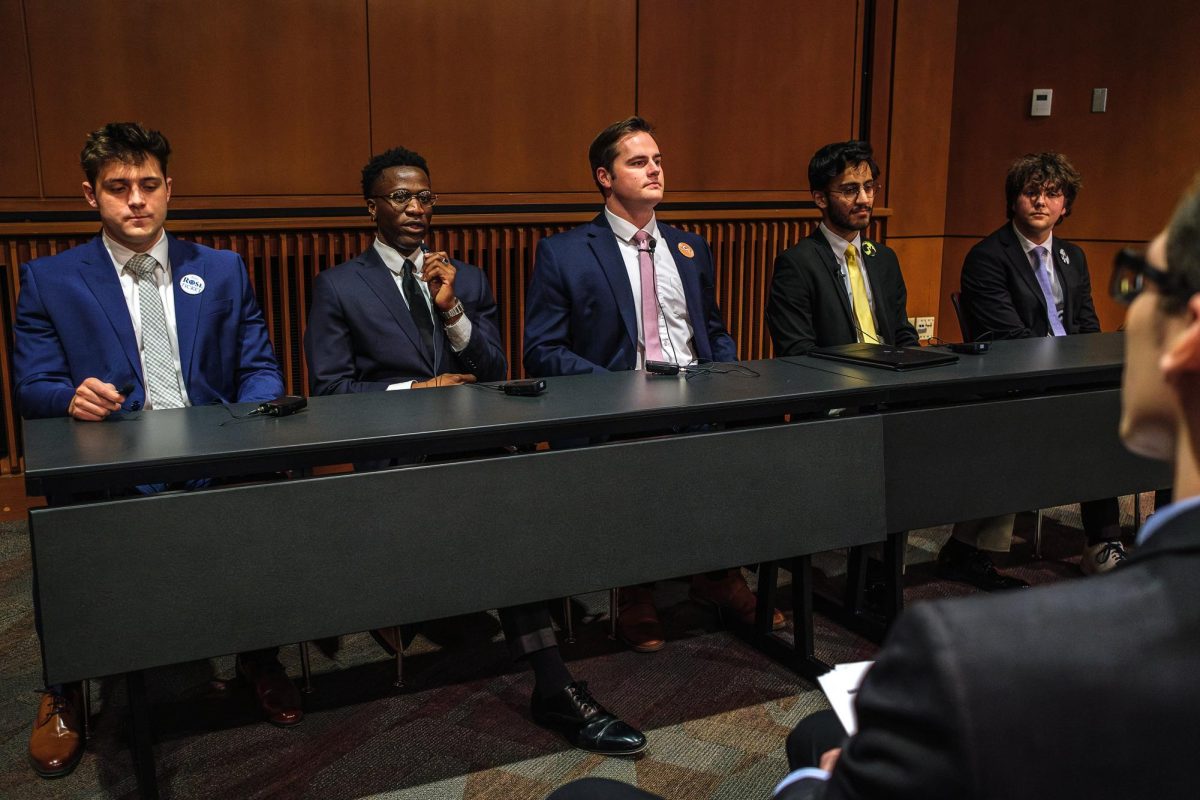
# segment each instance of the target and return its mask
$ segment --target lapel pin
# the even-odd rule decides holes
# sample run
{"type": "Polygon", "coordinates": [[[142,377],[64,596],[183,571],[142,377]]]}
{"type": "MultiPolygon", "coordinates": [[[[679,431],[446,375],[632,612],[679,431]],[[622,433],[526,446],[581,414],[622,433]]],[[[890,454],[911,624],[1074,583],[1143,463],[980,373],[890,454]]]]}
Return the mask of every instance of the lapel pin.
{"type": "Polygon", "coordinates": [[[694,253],[693,248],[685,242],[680,242],[677,246],[677,248],[681,254],[688,258],[694,258],[694,253]]]}
{"type": "Polygon", "coordinates": [[[862,247],[863,252],[868,256],[872,256],[875,255],[876,249],[874,245],[869,241],[864,241],[862,247]]]}
{"type": "Polygon", "coordinates": [[[1060,248],[1058,252],[1059,256],[1063,263],[1069,265],[1070,263],[1069,259],[1066,253],[1064,248],[1060,248]]]}
{"type": "Polygon", "coordinates": [[[200,276],[190,273],[180,278],[179,284],[181,289],[186,293],[192,295],[198,295],[204,291],[205,287],[205,282],[200,276]]]}

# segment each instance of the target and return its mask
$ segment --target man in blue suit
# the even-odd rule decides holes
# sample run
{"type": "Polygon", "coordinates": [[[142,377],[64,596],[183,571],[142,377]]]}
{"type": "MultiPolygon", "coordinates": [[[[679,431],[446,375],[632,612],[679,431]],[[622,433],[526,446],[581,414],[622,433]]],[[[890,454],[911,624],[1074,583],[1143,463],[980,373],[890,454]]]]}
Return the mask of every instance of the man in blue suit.
{"type": "MultiPolygon", "coordinates": [[[[375,157],[361,171],[364,201],[377,230],[375,242],[362,255],[317,275],[304,343],[313,395],[436,388],[505,378],[507,366],[496,321],[498,312],[485,274],[478,268],[425,248],[437,195],[432,191],[428,164],[422,156],[399,146],[375,157]]],[[[644,750],[646,737],[603,708],[588,692],[585,683],[574,681],[561,656],[545,602],[499,609],[500,620],[513,656],[528,662],[536,678],[530,710],[535,721],[562,734],[572,745],[595,753],[628,755],[644,750]]],[[[403,647],[391,628],[373,632],[379,642],[392,654],[403,647]]]]}
{"type": "MultiPolygon", "coordinates": [[[[17,403],[25,418],[68,416],[84,421],[101,421],[117,413],[221,402],[267,401],[284,393],[283,384],[262,317],[239,256],[176,240],[163,231],[172,187],[166,169],[170,148],[165,136],[134,123],[112,123],[91,134],[81,154],[84,199],[99,212],[102,232],[89,242],[52,257],[34,260],[21,267],[21,286],[14,328],[14,366],[17,403]]],[[[80,684],[50,687],[44,692],[30,741],[30,758],[36,772],[48,778],[72,771],[83,751],[80,684]]],[[[274,649],[239,655],[239,670],[253,684],[261,706],[273,723],[286,726],[301,721],[299,696],[279,665],[274,649]]]]}
{"type": "MultiPolygon", "coordinates": [[[[726,329],[715,299],[713,261],[707,244],[700,236],[657,223],[654,211],[664,194],[665,182],[661,153],[648,123],[638,116],[610,125],[595,138],[588,152],[592,176],[604,199],[604,209],[590,223],[540,241],[526,303],[524,365],[530,376],[538,377],[642,369],[646,361],[668,361],[680,365],[737,360],[736,346],[726,329]]],[[[657,651],[665,643],[650,587],[626,587],[620,594],[617,635],[639,653],[657,651]]],[[[735,611],[747,624],[753,622],[756,602],[738,568],[693,578],[693,598],[735,611]]],[[[774,624],[781,627],[784,618],[776,610],[774,624]]]]}

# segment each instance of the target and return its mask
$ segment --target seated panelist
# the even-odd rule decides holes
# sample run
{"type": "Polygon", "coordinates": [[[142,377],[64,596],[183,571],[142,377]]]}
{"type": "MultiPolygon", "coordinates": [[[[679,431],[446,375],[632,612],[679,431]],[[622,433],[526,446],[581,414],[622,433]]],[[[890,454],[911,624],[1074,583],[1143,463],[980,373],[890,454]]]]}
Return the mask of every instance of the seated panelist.
{"type": "Polygon", "coordinates": [[[905,283],[894,250],[863,237],[871,222],[874,202],[881,193],[880,172],[869,143],[861,141],[831,143],[818,150],[809,162],[808,173],[812,196],[821,213],[822,221],[809,237],[776,257],[766,312],[776,356],[802,356],[814,348],[861,342],[917,347],[919,337],[907,318],[905,283]]]}
{"type": "MultiPolygon", "coordinates": [[[[524,363],[530,376],[541,377],[643,369],[647,359],[685,365],[706,361],[736,361],[736,347],[723,322],[714,292],[714,267],[709,247],[701,237],[658,222],[653,211],[664,195],[665,179],[662,154],[647,121],[633,116],[609,126],[599,133],[588,150],[592,177],[604,200],[603,210],[589,223],[540,241],[526,301],[524,363]]],[[[638,652],[652,652],[663,648],[666,639],[649,586],[625,587],[619,593],[618,637],[638,652]]],[[[745,624],[753,623],[757,603],[738,568],[693,576],[691,594],[697,601],[732,610],[745,624]]],[[[774,610],[773,625],[781,628],[785,618],[774,610]]]]}
{"type": "MultiPolygon", "coordinates": [[[[135,123],[111,123],[89,135],[82,152],[83,196],[99,214],[102,231],[86,244],[23,265],[14,332],[15,394],[24,418],[66,416],[93,423],[123,412],[155,411],[199,404],[266,401],[283,394],[284,388],[264,322],[240,256],[178,240],[163,230],[173,183],[166,170],[171,147],[162,134],[135,123]]],[[[64,775],[73,770],[84,750],[81,684],[48,686],[42,696],[28,747],[33,769],[46,778],[64,775]]],[[[275,725],[293,725],[302,719],[299,696],[271,649],[238,655],[238,671],[252,684],[264,713],[275,725]]],[[[137,487],[146,493],[160,486],[137,487]]]]}
{"type": "MultiPolygon", "coordinates": [[[[376,239],[363,254],[317,275],[304,344],[313,395],[452,387],[466,383],[502,380],[508,370],[497,326],[497,308],[485,274],[476,267],[450,258],[447,253],[425,248],[437,197],[432,189],[429,166],[420,154],[398,147],[374,157],[362,170],[362,191],[368,212],[376,226],[376,239]]],[[[645,736],[604,709],[590,694],[584,682],[575,682],[560,655],[546,603],[531,603],[498,611],[513,656],[528,661],[536,677],[531,713],[535,721],[562,734],[574,747],[605,754],[633,754],[645,748],[645,736]]],[[[386,631],[375,633],[392,653],[404,646],[386,631]]]]}

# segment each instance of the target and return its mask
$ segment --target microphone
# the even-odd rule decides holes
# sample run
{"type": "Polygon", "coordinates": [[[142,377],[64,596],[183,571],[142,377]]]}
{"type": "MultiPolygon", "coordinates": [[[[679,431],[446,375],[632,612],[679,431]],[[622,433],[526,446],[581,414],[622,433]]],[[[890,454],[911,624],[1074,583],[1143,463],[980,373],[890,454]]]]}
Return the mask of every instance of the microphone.
{"type": "Polygon", "coordinates": [[[127,397],[133,391],[135,387],[134,383],[130,381],[131,382],[127,382],[118,388],[118,393],[122,395],[127,397]]]}
{"type": "Polygon", "coordinates": [[[655,251],[656,245],[656,239],[652,236],[648,238],[648,245],[649,251],[652,255],[655,251]]]}

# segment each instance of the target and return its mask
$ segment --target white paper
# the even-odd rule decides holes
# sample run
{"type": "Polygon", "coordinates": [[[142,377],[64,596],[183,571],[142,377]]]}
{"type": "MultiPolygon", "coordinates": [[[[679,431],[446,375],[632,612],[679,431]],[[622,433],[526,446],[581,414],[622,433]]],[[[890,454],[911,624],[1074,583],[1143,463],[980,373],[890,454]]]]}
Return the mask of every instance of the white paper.
{"type": "Polygon", "coordinates": [[[858,730],[854,702],[859,687],[869,668],[874,664],[873,660],[835,665],[829,672],[819,676],[818,681],[832,708],[849,734],[853,735],[858,730]]]}

